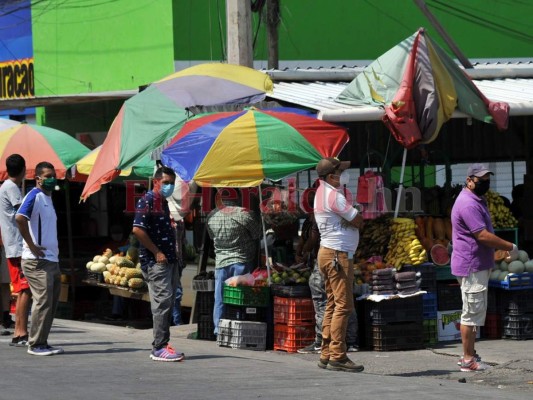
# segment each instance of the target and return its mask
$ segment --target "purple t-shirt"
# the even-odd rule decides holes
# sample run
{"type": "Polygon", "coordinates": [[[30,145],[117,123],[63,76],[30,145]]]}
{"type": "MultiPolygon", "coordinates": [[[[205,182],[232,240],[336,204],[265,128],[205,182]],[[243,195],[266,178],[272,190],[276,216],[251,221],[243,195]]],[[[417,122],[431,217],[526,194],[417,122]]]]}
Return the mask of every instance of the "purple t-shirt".
{"type": "Polygon", "coordinates": [[[474,236],[475,233],[485,229],[490,232],[494,233],[487,204],[484,198],[479,197],[467,189],[463,189],[460,193],[456,200],[451,214],[453,251],[451,258],[451,271],[454,276],[467,276],[471,273],[492,268],[494,265],[494,249],[479,243],[474,236]]]}

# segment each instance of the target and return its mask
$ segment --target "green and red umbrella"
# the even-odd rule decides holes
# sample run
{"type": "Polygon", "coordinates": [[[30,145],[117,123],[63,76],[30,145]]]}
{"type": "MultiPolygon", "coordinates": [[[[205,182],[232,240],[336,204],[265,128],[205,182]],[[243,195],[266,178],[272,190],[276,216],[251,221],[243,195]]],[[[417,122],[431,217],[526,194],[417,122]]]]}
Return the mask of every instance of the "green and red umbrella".
{"type": "Polygon", "coordinates": [[[56,173],[58,179],[64,179],[68,170],[80,159],[90,152],[89,149],[67,133],[47,127],[22,123],[4,130],[0,132],[0,180],[4,180],[8,178],[6,167],[6,159],[11,155],[16,153],[24,157],[26,164],[26,179],[35,179],[35,166],[40,162],[45,161],[49,162],[54,166],[56,173]]]}
{"type": "Polygon", "coordinates": [[[193,180],[201,186],[230,187],[247,187],[259,185],[265,178],[278,180],[305,169],[314,168],[319,160],[325,157],[337,156],[349,139],[345,128],[308,116],[294,113],[260,110],[252,108],[244,111],[215,113],[197,117],[186,123],[163,151],[161,159],[164,165],[171,167],[185,181],[193,180]]]}
{"type": "Polygon", "coordinates": [[[208,106],[226,104],[248,104],[262,100],[268,92],[272,90],[272,82],[268,75],[244,66],[214,63],[198,65],[178,72],[150,85],[146,89],[125,102],[110,129],[85,185],[82,195],[83,199],[98,191],[101,185],[111,181],[120,174],[120,170],[132,167],[141,159],[166,142],[176,133],[187,120],[189,116],[188,108],[195,106],[208,106]]]}

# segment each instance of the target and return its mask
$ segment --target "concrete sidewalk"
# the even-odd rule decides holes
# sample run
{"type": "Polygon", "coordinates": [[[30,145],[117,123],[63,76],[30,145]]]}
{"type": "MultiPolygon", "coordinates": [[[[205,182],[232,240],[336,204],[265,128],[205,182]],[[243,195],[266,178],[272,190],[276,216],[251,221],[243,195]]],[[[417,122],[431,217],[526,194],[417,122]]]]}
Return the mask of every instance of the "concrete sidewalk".
{"type": "Polygon", "coordinates": [[[101,399],[272,399],[337,399],[356,398],[403,399],[410,398],[443,399],[459,396],[488,399],[531,399],[533,395],[533,356],[531,351],[533,342],[497,340],[480,342],[476,349],[487,361],[496,364],[491,370],[478,373],[460,373],[456,363],[461,353],[459,343],[447,344],[434,349],[412,351],[382,352],[364,351],[350,354],[354,360],[365,365],[365,372],[358,374],[326,371],[316,367],[317,355],[304,355],[270,351],[260,352],[217,347],[215,342],[187,339],[188,334],[196,330],[196,325],[173,327],[171,344],[177,349],[186,353],[186,361],[179,363],[152,362],[149,358],[152,329],[134,329],[118,326],[67,320],[55,320],[49,343],[64,347],[66,354],[49,357],[39,357],[28,355],[25,348],[8,347],[9,337],[0,337],[0,361],[4,367],[0,379],[0,399],[43,400],[72,399],[88,400],[101,399]]]}

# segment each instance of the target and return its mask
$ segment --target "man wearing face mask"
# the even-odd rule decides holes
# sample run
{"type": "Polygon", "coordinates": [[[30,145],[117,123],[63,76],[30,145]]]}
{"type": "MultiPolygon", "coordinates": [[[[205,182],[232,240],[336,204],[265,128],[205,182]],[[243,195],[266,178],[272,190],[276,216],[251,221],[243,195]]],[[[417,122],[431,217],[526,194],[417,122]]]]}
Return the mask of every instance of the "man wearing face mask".
{"type": "Polygon", "coordinates": [[[490,176],[494,174],[483,164],[475,163],[468,168],[465,187],[460,193],[455,202],[451,212],[453,252],[451,258],[451,273],[456,276],[461,286],[463,304],[460,329],[463,348],[463,357],[458,361],[462,372],[466,372],[483,370],[487,368],[475,350],[475,339],[478,326],[483,326],[485,321],[487,306],[487,294],[490,271],[494,264],[494,250],[498,249],[510,252],[508,257],[516,257],[518,253],[517,245],[495,236],[486,200],[484,196],[490,188],[490,176]]]}
{"type": "Polygon", "coordinates": [[[57,184],[54,166],[48,162],[41,162],[35,167],[36,185],[23,199],[15,218],[23,240],[23,245],[21,266],[30,288],[33,300],[31,320],[28,342],[28,353],[32,355],[49,356],[63,353],[63,348],[53,347],[48,344],[48,338],[55,314],[59,299],[61,285],[58,255],[57,218],[51,195],[57,184]]]}
{"type": "Polygon", "coordinates": [[[340,179],[343,172],[348,169],[350,162],[346,161],[342,162],[335,158],[329,157],[323,159],[318,163],[316,168],[320,183],[315,196],[314,211],[315,219],[320,232],[321,241],[317,259],[319,269],[324,279],[327,301],[322,326],[322,339],[320,360],[317,365],[321,368],[335,371],[354,372],[360,372],[364,370],[364,366],[353,363],[347,356],[346,334],[349,318],[354,309],[353,292],[353,282],[354,276],[353,255],[357,248],[359,237],[359,230],[363,225],[363,219],[356,208],[351,206],[342,192],[340,179]]]}
{"type": "Polygon", "coordinates": [[[176,352],[170,345],[170,319],[175,297],[177,283],[179,278],[176,260],[176,242],[171,222],[170,214],[166,198],[173,193],[176,176],[172,169],[165,167],[159,167],[153,176],[153,190],[147,192],[137,203],[132,232],[140,242],[139,255],[143,276],[148,285],[153,319],[153,334],[152,351],[149,357],[155,361],[177,362],[184,359],[184,353],[176,352]]]}

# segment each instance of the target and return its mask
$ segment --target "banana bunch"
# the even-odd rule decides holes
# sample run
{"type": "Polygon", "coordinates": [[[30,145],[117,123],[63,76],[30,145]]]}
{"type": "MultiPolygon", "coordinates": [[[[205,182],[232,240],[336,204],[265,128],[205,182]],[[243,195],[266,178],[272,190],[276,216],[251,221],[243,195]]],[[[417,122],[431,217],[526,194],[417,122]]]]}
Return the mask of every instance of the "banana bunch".
{"type": "Polygon", "coordinates": [[[503,200],[497,192],[490,190],[485,195],[487,202],[492,224],[495,229],[510,228],[516,227],[518,222],[511,213],[510,209],[505,206],[503,200]]]}
{"type": "Polygon", "coordinates": [[[388,252],[385,258],[385,263],[392,265],[397,269],[401,268],[402,265],[407,264],[417,265],[427,261],[427,255],[425,250],[415,234],[415,224],[413,219],[407,218],[395,218],[392,223],[391,230],[391,236],[388,248],[388,252]]]}

